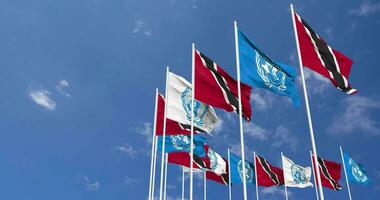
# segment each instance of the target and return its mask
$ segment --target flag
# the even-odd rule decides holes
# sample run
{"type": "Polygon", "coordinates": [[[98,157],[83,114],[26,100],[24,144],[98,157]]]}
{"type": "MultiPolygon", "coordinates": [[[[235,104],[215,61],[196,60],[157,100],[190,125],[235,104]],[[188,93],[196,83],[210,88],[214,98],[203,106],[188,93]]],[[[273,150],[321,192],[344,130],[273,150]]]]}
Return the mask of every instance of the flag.
{"type": "Polygon", "coordinates": [[[338,89],[348,94],[353,94],[357,92],[357,90],[352,88],[348,81],[351,69],[352,64],[352,60],[336,50],[332,48],[317,34],[314,31],[295,11],[294,13],[294,17],[301,57],[303,65],[324,76],[329,79],[338,89]]]}
{"type": "MultiPolygon", "coordinates": [[[[339,184],[339,180],[341,176],[341,164],[334,162],[322,159],[323,158],[318,157],[318,163],[320,174],[322,186],[329,188],[333,190],[337,190],[337,191],[342,189],[341,185],[339,184]]],[[[314,168],[315,168],[314,159],[312,159],[314,168]]]]}
{"type": "Polygon", "coordinates": [[[239,54],[240,64],[241,81],[250,85],[254,87],[258,87],[267,89],[277,94],[290,97],[294,105],[298,107],[300,102],[297,92],[296,83],[296,71],[294,68],[284,64],[277,63],[273,61],[267,56],[263,53],[240,31],[238,31],[239,54]]]}
{"type": "Polygon", "coordinates": [[[227,185],[229,184],[228,179],[229,176],[227,172],[227,174],[223,174],[219,175],[211,171],[206,171],[206,178],[210,180],[212,180],[218,183],[222,184],[227,185]]]}
{"type": "MultiPolygon", "coordinates": [[[[167,102],[168,100],[167,118],[184,124],[191,125],[191,120],[192,104],[191,106],[192,98],[192,93],[191,84],[181,77],[170,72],[169,71],[168,80],[168,93],[167,102]]],[[[210,133],[218,120],[214,110],[211,106],[207,105],[196,100],[194,100],[194,126],[206,132],[210,133]]]]}
{"type": "MultiPolygon", "coordinates": [[[[181,165],[179,166],[184,166],[188,168],[190,168],[190,162],[191,156],[190,158],[190,153],[186,152],[176,152],[172,153],[168,153],[168,162],[174,164],[181,165]]],[[[206,170],[207,168],[207,166],[204,160],[196,155],[197,154],[193,154],[193,157],[194,159],[192,163],[193,164],[193,168],[196,169],[206,170]]]]}
{"type": "Polygon", "coordinates": [[[343,152],[344,163],[346,170],[346,174],[349,181],[355,183],[359,183],[365,185],[371,182],[366,171],[363,165],[356,163],[348,154],[344,153],[343,152]]]}
{"type": "MultiPolygon", "coordinates": [[[[185,134],[189,135],[191,134],[190,130],[191,126],[177,122],[168,118],[166,120],[166,131],[165,135],[170,135],[185,134]]],[[[163,127],[165,104],[165,100],[163,96],[164,95],[159,94],[158,98],[157,107],[156,126],[156,135],[161,136],[163,135],[163,127]]],[[[195,127],[194,128],[194,132],[197,133],[203,132],[203,131],[195,127]]]]}
{"type": "Polygon", "coordinates": [[[207,145],[204,145],[207,156],[204,160],[206,164],[208,171],[211,171],[218,175],[227,174],[227,163],[225,159],[213,150],[207,145]]]}
{"type": "MultiPolygon", "coordinates": [[[[191,150],[190,146],[191,144],[191,137],[188,135],[168,135],[170,136],[165,136],[165,138],[162,136],[158,136],[158,149],[162,149],[162,140],[165,139],[165,151],[166,153],[179,152],[190,152],[191,150]]],[[[201,157],[203,157],[207,154],[205,154],[204,145],[206,141],[206,138],[200,135],[195,135],[193,136],[194,142],[193,141],[194,147],[194,154],[195,154],[201,157]]]]}
{"type": "MultiPolygon", "coordinates": [[[[213,61],[197,50],[195,52],[195,98],[200,101],[209,105],[223,109],[228,112],[239,112],[238,86],[236,81],[218,65],[213,61]]],[[[242,110],[243,110],[242,114],[247,121],[249,121],[251,117],[252,112],[250,102],[251,87],[245,84],[241,83],[242,110]]]]}
{"type": "MultiPolygon", "coordinates": [[[[242,159],[231,153],[230,156],[230,169],[231,183],[238,184],[243,183],[243,173],[242,169],[243,165],[242,159]]],[[[246,183],[250,183],[253,184],[255,183],[255,179],[254,174],[255,174],[254,169],[254,165],[251,163],[247,161],[244,162],[245,166],[246,174],[245,173],[246,179],[246,183]]]]}
{"type": "Polygon", "coordinates": [[[296,164],[291,160],[288,158],[284,156],[282,156],[282,161],[285,185],[288,187],[296,187],[300,188],[311,187],[314,185],[310,182],[311,178],[311,168],[309,167],[303,167],[296,164]]]}
{"type": "Polygon", "coordinates": [[[267,187],[274,186],[279,186],[284,185],[284,181],[283,170],[280,168],[275,167],[271,165],[268,161],[261,157],[256,155],[256,160],[255,164],[257,176],[257,181],[259,186],[263,186],[267,187]]]}

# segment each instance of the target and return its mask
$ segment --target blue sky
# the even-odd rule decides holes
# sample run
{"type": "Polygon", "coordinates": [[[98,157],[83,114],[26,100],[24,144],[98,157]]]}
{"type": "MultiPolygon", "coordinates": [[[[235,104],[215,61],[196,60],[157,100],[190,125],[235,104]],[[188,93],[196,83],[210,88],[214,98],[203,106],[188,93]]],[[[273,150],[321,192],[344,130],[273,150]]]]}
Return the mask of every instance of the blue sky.
{"type": "MultiPolygon", "coordinates": [[[[121,199],[145,199],[148,193],[150,140],[154,110],[154,92],[156,87],[164,91],[165,66],[170,65],[172,71],[190,80],[191,72],[191,43],[195,42],[198,49],[214,60],[235,78],[235,65],[233,31],[233,20],[237,20],[242,31],[273,59],[297,66],[296,50],[288,1],[277,1],[157,0],[67,0],[63,1],[31,0],[0,0],[0,198],[21,200],[68,199],[76,200],[121,199]]],[[[380,2],[367,0],[347,1],[293,1],[297,12],[332,46],[354,60],[350,81],[352,86],[359,89],[359,94],[348,96],[338,91],[326,80],[309,71],[306,72],[317,145],[319,155],[326,159],[340,162],[339,145],[357,161],[364,164],[373,180],[372,186],[351,185],[353,197],[357,199],[376,199],[380,194],[380,162],[377,155],[380,140],[380,100],[378,86],[380,82],[376,74],[380,72],[378,61],[380,25],[380,2]]],[[[245,135],[247,158],[252,159],[253,149],[274,164],[280,165],[280,151],[301,165],[310,165],[309,154],[310,144],[304,104],[298,109],[294,108],[286,98],[275,95],[261,89],[254,88],[252,95],[253,116],[252,123],[245,126],[245,135]]],[[[239,145],[237,115],[216,110],[220,119],[219,128],[207,142],[225,157],[229,146],[236,153],[239,145]]],[[[176,165],[169,167],[168,194],[169,199],[177,199],[180,195],[180,171],[176,165]]],[[[208,181],[208,199],[227,199],[227,187],[208,181]]],[[[268,199],[284,199],[281,188],[260,188],[260,197],[268,199]]],[[[291,199],[313,199],[314,189],[289,189],[291,199]]],[[[346,183],[341,179],[344,189],[338,193],[324,189],[327,199],[347,199],[346,183]]],[[[202,181],[197,177],[195,183],[196,199],[202,198],[202,181]]],[[[233,186],[234,199],[241,199],[242,186],[233,186]]],[[[254,186],[249,186],[249,198],[254,199],[254,186]]]]}

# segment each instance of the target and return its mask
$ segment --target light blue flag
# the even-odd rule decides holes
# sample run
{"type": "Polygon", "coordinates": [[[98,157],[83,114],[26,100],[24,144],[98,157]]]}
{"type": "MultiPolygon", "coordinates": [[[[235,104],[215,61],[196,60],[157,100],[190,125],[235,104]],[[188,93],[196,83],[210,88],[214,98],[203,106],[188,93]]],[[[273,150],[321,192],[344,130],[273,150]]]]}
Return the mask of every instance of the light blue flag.
{"type": "Polygon", "coordinates": [[[366,185],[370,183],[370,180],[365,169],[363,165],[359,164],[356,163],[350,156],[345,153],[343,153],[344,163],[346,170],[347,177],[350,182],[364,184],[362,185],[366,185]]]}
{"type": "MultiPolygon", "coordinates": [[[[230,156],[230,169],[231,183],[236,184],[244,183],[243,182],[243,174],[242,170],[243,164],[242,159],[231,153],[230,156]]],[[[246,183],[254,184],[255,183],[255,179],[254,174],[255,174],[254,170],[254,166],[252,163],[245,161],[246,173],[246,183]]]]}
{"type": "MultiPolygon", "coordinates": [[[[190,145],[191,138],[190,135],[184,135],[178,134],[180,135],[173,135],[165,136],[165,151],[166,153],[179,152],[191,152],[190,145]]],[[[206,155],[204,148],[204,145],[206,141],[206,138],[198,134],[193,136],[194,138],[194,154],[198,155],[200,157],[205,157],[206,155]]],[[[157,145],[158,143],[158,149],[161,150],[162,148],[162,144],[163,136],[158,136],[157,145]]]]}
{"type": "Polygon", "coordinates": [[[296,78],[297,74],[295,69],[287,65],[281,63],[277,63],[273,61],[263,53],[240,31],[238,31],[239,55],[240,61],[240,65],[241,81],[250,85],[254,87],[258,87],[267,89],[277,94],[290,97],[293,103],[297,107],[299,107],[300,102],[296,86],[296,78]]]}

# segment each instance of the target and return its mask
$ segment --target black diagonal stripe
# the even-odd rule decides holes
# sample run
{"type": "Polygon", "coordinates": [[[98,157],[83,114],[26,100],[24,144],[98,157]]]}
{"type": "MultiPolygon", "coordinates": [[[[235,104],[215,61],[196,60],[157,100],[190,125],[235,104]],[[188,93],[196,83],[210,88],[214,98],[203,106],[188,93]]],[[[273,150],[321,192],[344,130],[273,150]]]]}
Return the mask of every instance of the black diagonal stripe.
{"type": "Polygon", "coordinates": [[[229,178],[227,174],[222,174],[221,176],[223,181],[225,185],[228,185],[229,183],[229,178]]]}
{"type": "Polygon", "coordinates": [[[203,54],[199,52],[200,57],[205,61],[206,66],[214,76],[220,87],[220,89],[224,91],[224,92],[227,96],[228,102],[225,103],[229,104],[238,114],[239,112],[239,102],[237,97],[233,94],[229,88],[227,83],[224,79],[222,75],[213,67],[216,66],[216,63],[203,54]]]}
{"type": "Polygon", "coordinates": [[[337,84],[337,87],[345,92],[346,92],[352,89],[348,84],[348,87],[345,86],[345,82],[342,74],[338,72],[338,65],[337,67],[334,60],[334,56],[332,52],[330,52],[328,44],[317,36],[317,35],[314,31],[307,23],[307,22],[302,19],[302,23],[306,29],[310,32],[311,38],[315,43],[318,49],[318,51],[325,65],[324,66],[332,73],[333,77],[337,84]]]}
{"type": "MultiPolygon", "coordinates": [[[[207,165],[206,164],[200,157],[195,154],[193,154],[193,158],[194,162],[199,168],[203,169],[207,169],[207,165]]],[[[190,152],[189,154],[191,155],[190,152]]]]}
{"type": "MultiPolygon", "coordinates": [[[[191,125],[183,124],[178,122],[179,127],[183,130],[191,131],[191,125]]],[[[199,133],[206,132],[201,129],[194,126],[193,129],[194,127],[194,131],[195,133],[199,133]]]]}
{"type": "Polygon", "coordinates": [[[324,160],[318,157],[318,161],[319,165],[320,166],[322,170],[322,174],[327,178],[332,186],[333,186],[334,190],[339,190],[342,188],[339,185],[331,176],[326,165],[325,164],[324,160]]]}
{"type": "Polygon", "coordinates": [[[274,173],[271,169],[269,165],[266,160],[260,157],[261,156],[256,156],[259,160],[260,163],[262,167],[270,177],[272,180],[276,185],[280,185],[280,180],[278,178],[277,174],[274,173]]]}

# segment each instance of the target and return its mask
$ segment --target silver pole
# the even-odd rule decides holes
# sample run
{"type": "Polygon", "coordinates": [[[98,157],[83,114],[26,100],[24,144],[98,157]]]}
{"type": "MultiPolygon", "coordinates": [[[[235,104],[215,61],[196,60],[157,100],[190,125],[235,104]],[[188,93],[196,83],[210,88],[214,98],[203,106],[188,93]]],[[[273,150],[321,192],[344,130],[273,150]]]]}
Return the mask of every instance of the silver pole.
{"type": "Polygon", "coordinates": [[[185,177],[185,172],[183,166],[182,169],[182,200],[184,200],[184,191],[185,177]]]}
{"type": "MultiPolygon", "coordinates": [[[[286,180],[284,180],[285,195],[286,199],[287,200],[288,200],[288,195],[286,183],[286,180]]],[[[283,151],[282,153],[281,151],[281,156],[282,164],[283,166],[284,160],[283,151]]],[[[284,169],[284,166],[283,167],[284,169]]]]}
{"type": "MultiPolygon", "coordinates": [[[[240,135],[241,151],[243,163],[245,160],[244,141],[243,127],[242,114],[241,94],[240,77],[240,61],[239,57],[238,38],[238,34],[237,23],[238,22],[234,21],[235,45],[236,59],[237,77],[238,89],[239,109],[239,119],[240,131],[240,135]]],[[[246,168],[244,164],[242,165],[243,181],[243,194],[244,200],[247,200],[247,193],[246,178],[245,173],[246,175],[246,168]]]]}
{"type": "Polygon", "coordinates": [[[155,145],[154,156],[153,171],[152,185],[152,189],[151,200],[155,199],[154,198],[155,188],[155,182],[156,170],[157,150],[158,149],[157,144],[157,136],[155,136],[155,141],[154,139],[155,145]]]}
{"type": "Polygon", "coordinates": [[[324,200],[323,190],[322,188],[318,162],[317,157],[317,152],[314,135],[312,121],[309,105],[308,95],[306,85],[304,74],[302,61],[299,43],[298,38],[297,30],[295,21],[293,5],[291,4],[290,3],[291,11],[291,15],[292,15],[294,31],[297,48],[299,61],[299,66],[301,74],[302,82],[304,97],[306,108],[307,115],[309,128],[311,141],[312,145],[312,149],[314,154],[314,160],[317,165],[316,170],[319,191],[321,200],[324,200]]]}
{"type": "Polygon", "coordinates": [[[207,179],[206,175],[206,171],[204,171],[204,200],[207,200],[207,180],[205,179],[207,179]]]}
{"type": "Polygon", "coordinates": [[[310,149],[310,154],[311,164],[313,172],[314,180],[315,188],[316,196],[317,200],[319,200],[318,190],[317,179],[316,181],[316,176],[313,163],[312,151],[310,149]]]}
{"type": "Polygon", "coordinates": [[[349,199],[352,200],[352,198],[350,188],[348,179],[347,174],[346,168],[343,155],[342,147],[340,145],[340,152],[343,165],[344,171],[346,182],[347,187],[349,196],[349,199]]]}
{"type": "Polygon", "coordinates": [[[231,166],[230,162],[231,164],[230,159],[230,150],[228,147],[228,168],[229,180],[228,184],[229,188],[229,200],[232,200],[232,193],[231,188],[232,190],[231,185],[231,166]]]}
{"type": "Polygon", "coordinates": [[[152,200],[152,189],[154,186],[152,181],[153,179],[153,170],[155,151],[154,153],[155,145],[155,136],[156,128],[157,110],[158,92],[158,88],[156,88],[155,95],[155,102],[154,117],[153,130],[152,137],[152,141],[151,158],[150,174],[149,185],[149,195],[148,199],[152,200]]]}
{"type": "Polygon", "coordinates": [[[168,153],[166,153],[165,156],[165,172],[164,187],[164,195],[163,199],[166,200],[166,196],[168,195],[166,195],[167,183],[167,178],[168,162],[168,153]]]}
{"type": "Polygon", "coordinates": [[[191,140],[190,145],[191,149],[190,156],[190,194],[190,200],[193,200],[193,151],[194,145],[193,141],[194,131],[194,106],[195,98],[194,100],[195,94],[195,58],[194,60],[195,54],[195,45],[196,44],[192,43],[192,91],[191,96],[192,94],[191,107],[191,140]]]}
{"type": "Polygon", "coordinates": [[[160,187],[160,191],[159,200],[162,200],[163,198],[163,189],[164,169],[165,159],[164,161],[165,155],[165,145],[166,127],[166,122],[167,112],[168,104],[167,106],[168,98],[168,83],[169,67],[167,67],[166,70],[166,78],[165,97],[165,105],[164,116],[163,129],[163,133],[162,137],[163,137],[162,141],[161,158],[161,168],[160,187]]]}
{"type": "Polygon", "coordinates": [[[256,200],[259,200],[258,185],[257,169],[256,160],[256,153],[254,150],[254,161],[255,175],[256,192],[256,200]]]}

